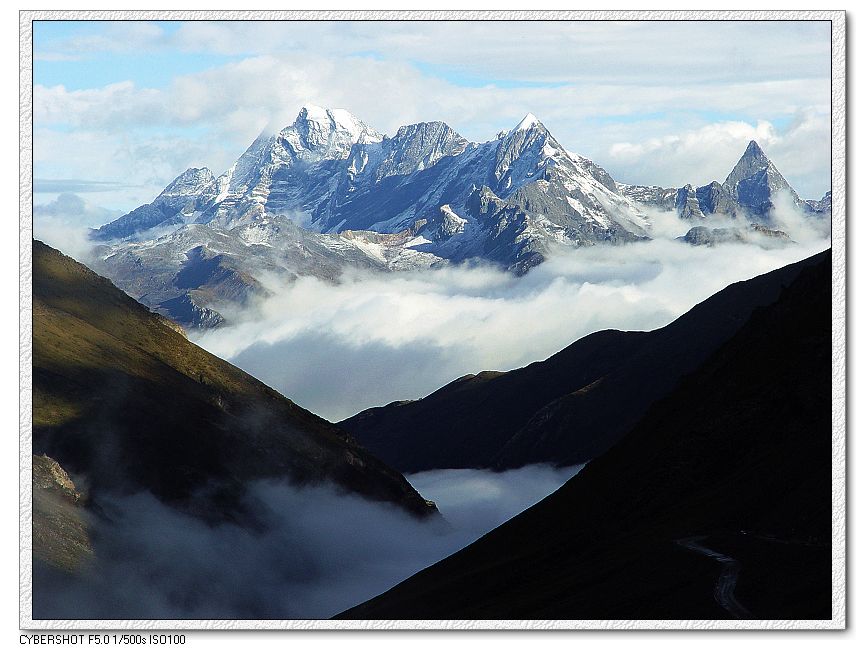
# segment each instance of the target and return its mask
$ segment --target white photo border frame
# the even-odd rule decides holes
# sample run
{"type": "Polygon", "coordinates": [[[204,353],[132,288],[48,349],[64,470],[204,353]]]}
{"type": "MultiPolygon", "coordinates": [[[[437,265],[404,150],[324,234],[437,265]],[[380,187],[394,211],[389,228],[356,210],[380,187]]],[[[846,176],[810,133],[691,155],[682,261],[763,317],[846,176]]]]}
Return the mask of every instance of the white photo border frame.
{"type": "Polygon", "coordinates": [[[847,512],[846,288],[846,205],[846,15],[844,11],[767,10],[675,11],[635,10],[588,11],[464,11],[442,10],[418,11],[376,10],[231,11],[223,10],[23,10],[19,12],[19,125],[20,143],[19,174],[19,293],[20,297],[19,358],[19,624],[22,629],[37,630],[401,630],[846,630],[847,548],[846,542],[847,512]],[[32,618],[32,394],[33,82],[33,20],[87,20],[116,21],[131,20],[334,21],[338,20],[403,21],[829,21],[831,32],[832,350],[832,428],[833,444],[832,477],[832,619],[823,620],[378,620],[354,621],[316,620],[145,619],[131,620],[37,620],[32,618]]]}

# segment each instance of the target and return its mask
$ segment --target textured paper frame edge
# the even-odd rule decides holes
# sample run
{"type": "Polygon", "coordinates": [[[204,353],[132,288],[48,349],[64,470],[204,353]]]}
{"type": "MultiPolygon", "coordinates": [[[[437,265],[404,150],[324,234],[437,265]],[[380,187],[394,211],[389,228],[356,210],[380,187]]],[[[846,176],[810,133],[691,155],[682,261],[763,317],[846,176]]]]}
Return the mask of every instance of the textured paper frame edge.
{"type": "Polygon", "coordinates": [[[588,629],[635,630],[837,630],[846,628],[846,290],[846,17],[845,11],[504,11],[221,11],[127,11],[34,11],[19,11],[19,130],[20,136],[19,181],[19,301],[20,311],[19,346],[19,626],[24,629],[151,629],[256,630],[274,629],[327,630],[565,630],[588,629]],[[831,21],[831,124],[832,146],[831,168],[832,214],[832,491],[833,509],[832,532],[832,618],[828,620],[381,620],[352,621],[314,620],[38,620],[32,619],[32,255],[33,139],[32,20],[103,20],[435,20],[590,20],[599,21],[788,20],[831,21]]]}

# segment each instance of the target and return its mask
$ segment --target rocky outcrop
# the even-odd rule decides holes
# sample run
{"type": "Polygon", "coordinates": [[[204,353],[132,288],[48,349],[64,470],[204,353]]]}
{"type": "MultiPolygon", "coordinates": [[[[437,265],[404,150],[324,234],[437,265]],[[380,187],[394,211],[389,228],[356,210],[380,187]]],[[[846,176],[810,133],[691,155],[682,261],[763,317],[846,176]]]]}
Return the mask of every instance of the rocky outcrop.
{"type": "Polygon", "coordinates": [[[688,220],[703,219],[705,216],[701,210],[695,191],[691,185],[687,185],[679,189],[676,196],[676,210],[678,215],[681,219],[688,220]]]}
{"type": "Polygon", "coordinates": [[[716,181],[714,181],[704,186],[698,187],[695,191],[695,195],[702,213],[706,215],[720,214],[735,218],[738,213],[738,207],[734,199],[726,188],[716,181]]]}
{"type": "Polygon", "coordinates": [[[699,226],[692,228],[683,236],[679,240],[695,246],[713,246],[730,243],[755,243],[763,247],[772,248],[789,244],[793,242],[789,235],[782,230],[772,229],[760,224],[753,223],[746,227],[712,228],[705,226],[699,226]]]}
{"type": "Polygon", "coordinates": [[[32,459],[33,519],[33,559],[60,571],[72,573],[77,572],[93,558],[93,550],[86,513],[83,508],[84,499],[67,473],[57,461],[45,455],[34,455],[32,459]]]}

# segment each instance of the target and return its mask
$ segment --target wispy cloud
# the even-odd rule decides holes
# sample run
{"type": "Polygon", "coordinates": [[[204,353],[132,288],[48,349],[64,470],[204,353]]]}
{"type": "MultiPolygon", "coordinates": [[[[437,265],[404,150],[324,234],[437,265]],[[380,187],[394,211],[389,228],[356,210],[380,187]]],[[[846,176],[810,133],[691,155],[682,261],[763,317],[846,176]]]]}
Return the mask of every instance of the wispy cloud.
{"type": "Polygon", "coordinates": [[[121,215],[121,211],[107,209],[90,203],[74,193],[65,192],[58,195],[53,201],[34,204],[34,237],[57,248],[79,260],[88,260],[93,245],[88,236],[89,229],[110,221],[121,215]]]}
{"type": "Polygon", "coordinates": [[[455,68],[493,79],[522,79],[540,82],[578,82],[611,78],[669,86],[674,78],[676,85],[762,79],[788,79],[792,73],[803,78],[824,78],[829,54],[828,24],[815,22],[631,21],[488,21],[440,22],[420,21],[374,22],[318,21],[314,22],[196,21],[183,23],[109,22],[80,34],[46,35],[45,50],[69,54],[171,51],[229,55],[292,54],[311,51],[327,57],[342,57],[371,52],[381,59],[422,62],[455,68]]]}
{"type": "Polygon", "coordinates": [[[121,189],[128,188],[129,184],[113,181],[98,181],[82,179],[55,179],[35,178],[33,184],[33,192],[38,193],[98,193],[114,191],[121,189]]]}

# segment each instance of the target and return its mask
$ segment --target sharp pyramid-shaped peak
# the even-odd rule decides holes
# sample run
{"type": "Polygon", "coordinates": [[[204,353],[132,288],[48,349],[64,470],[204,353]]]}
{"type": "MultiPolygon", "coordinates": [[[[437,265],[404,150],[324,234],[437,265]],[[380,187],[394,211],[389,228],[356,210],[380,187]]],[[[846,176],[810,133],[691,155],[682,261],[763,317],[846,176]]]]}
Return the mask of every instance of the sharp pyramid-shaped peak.
{"type": "Polygon", "coordinates": [[[502,137],[496,139],[504,146],[508,148],[515,148],[522,151],[537,144],[556,150],[562,154],[569,155],[538,117],[529,112],[519,123],[502,137]]]}
{"type": "Polygon", "coordinates": [[[495,190],[511,192],[531,181],[540,178],[548,168],[556,164],[555,160],[566,160],[569,155],[534,114],[528,113],[505,137],[496,141],[495,164],[492,172],[496,182],[495,190]]]}
{"type": "Polygon", "coordinates": [[[766,170],[772,175],[780,175],[775,167],[755,140],[751,140],[737,163],[726,179],[723,185],[732,191],[740,181],[751,177],[759,171],[766,170]]]}
{"type": "Polygon", "coordinates": [[[532,113],[527,113],[526,115],[517,127],[518,130],[522,130],[530,128],[535,125],[540,123],[540,120],[532,113]]]}
{"type": "Polygon", "coordinates": [[[498,139],[510,146],[514,143],[519,143],[521,147],[531,142],[553,140],[552,144],[556,144],[547,128],[534,114],[528,113],[518,124],[503,136],[498,139]]]}
{"type": "Polygon", "coordinates": [[[514,127],[511,132],[512,134],[524,131],[529,131],[538,127],[546,129],[541,122],[533,113],[527,113],[518,125],[514,127]]]}
{"type": "Polygon", "coordinates": [[[765,155],[763,151],[755,140],[751,140],[748,144],[743,155],[743,156],[748,157],[761,157],[765,158],[765,155]]]}
{"type": "Polygon", "coordinates": [[[750,165],[755,171],[762,168],[768,168],[773,165],[763,150],[755,140],[751,140],[748,144],[740,159],[740,163],[744,161],[750,165]]]}
{"type": "Polygon", "coordinates": [[[801,200],[793,189],[756,142],[752,140],[747,146],[743,154],[724,182],[723,187],[742,205],[755,214],[761,215],[766,214],[773,204],[773,197],[780,192],[789,192],[797,206],[801,200]]]}

